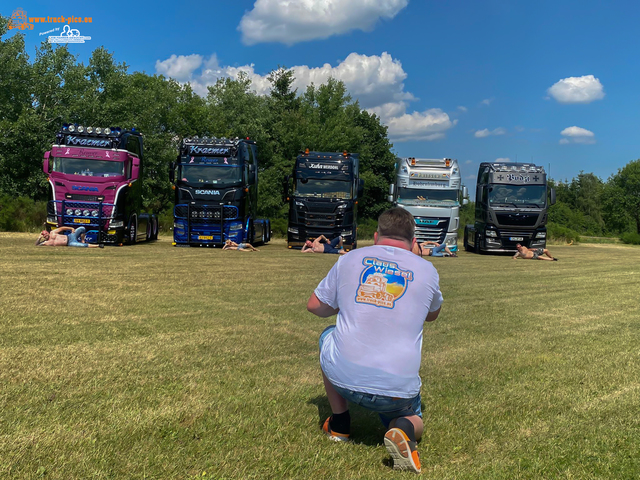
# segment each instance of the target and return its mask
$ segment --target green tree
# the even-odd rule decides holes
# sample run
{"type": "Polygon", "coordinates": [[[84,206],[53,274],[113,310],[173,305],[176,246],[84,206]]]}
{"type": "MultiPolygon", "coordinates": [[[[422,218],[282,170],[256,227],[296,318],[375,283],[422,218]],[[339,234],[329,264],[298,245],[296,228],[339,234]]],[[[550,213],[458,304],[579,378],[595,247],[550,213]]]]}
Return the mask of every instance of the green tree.
{"type": "Polygon", "coordinates": [[[604,190],[604,215],[608,224],[616,231],[622,233],[634,228],[636,233],[640,234],[640,160],[636,160],[629,163],[616,174],[609,178],[604,190]]]}

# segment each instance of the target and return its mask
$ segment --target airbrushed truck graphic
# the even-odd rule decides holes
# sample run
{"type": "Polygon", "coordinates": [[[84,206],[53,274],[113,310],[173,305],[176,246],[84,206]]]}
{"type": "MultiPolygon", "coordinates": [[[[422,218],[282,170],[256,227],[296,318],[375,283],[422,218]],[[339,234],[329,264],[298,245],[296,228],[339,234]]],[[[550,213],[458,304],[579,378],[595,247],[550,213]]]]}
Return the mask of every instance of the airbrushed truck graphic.
{"type": "Polygon", "coordinates": [[[186,138],[181,143],[177,163],[172,164],[170,171],[170,179],[174,183],[175,195],[174,220],[174,246],[198,246],[221,247],[227,239],[237,243],[246,242],[253,244],[268,243],[271,237],[270,220],[257,218],[258,198],[258,159],[256,143],[248,139],[208,138],[186,138]]]}
{"type": "Polygon", "coordinates": [[[468,202],[467,195],[467,188],[461,185],[461,175],[457,160],[453,159],[431,159],[410,157],[397,159],[396,183],[390,185],[390,194],[388,200],[396,206],[401,206],[411,213],[414,217],[416,224],[415,236],[419,242],[432,241],[446,244],[451,251],[456,251],[459,223],[459,211],[461,203],[465,206],[468,202]]]}
{"type": "Polygon", "coordinates": [[[547,178],[543,167],[534,164],[496,163],[480,163],[477,180],[475,210],[475,223],[465,227],[464,245],[466,250],[478,253],[487,252],[515,252],[517,243],[529,248],[544,248],[546,244],[546,227],[548,207],[555,203],[555,189],[547,187],[547,178]]]}
{"type": "Polygon", "coordinates": [[[111,128],[91,127],[65,124],[57,135],[57,142],[44,156],[43,170],[48,176],[51,193],[47,208],[46,228],[50,230],[61,226],[86,227],[86,242],[120,245],[124,243],[133,244],[139,241],[158,239],[158,220],[155,214],[143,212],[142,181],[144,157],[142,135],[134,129],[124,131],[118,127],[111,128]]]}

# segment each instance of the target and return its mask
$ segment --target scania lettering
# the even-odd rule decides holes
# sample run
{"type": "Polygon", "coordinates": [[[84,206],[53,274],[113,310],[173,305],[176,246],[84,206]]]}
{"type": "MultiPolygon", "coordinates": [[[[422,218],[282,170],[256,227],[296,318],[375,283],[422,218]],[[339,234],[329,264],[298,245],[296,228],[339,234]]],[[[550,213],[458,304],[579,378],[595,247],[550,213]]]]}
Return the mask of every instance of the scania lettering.
{"type": "Polygon", "coordinates": [[[364,182],[359,177],[359,156],[355,153],[311,152],[307,149],[297,157],[292,175],[284,178],[284,200],[289,203],[288,248],[301,248],[306,240],[311,240],[323,235],[330,240],[338,236],[343,236],[343,246],[347,251],[357,247],[357,201],[362,195],[364,182]]]}
{"type": "Polygon", "coordinates": [[[205,138],[194,137],[182,140],[176,163],[171,166],[170,175],[175,191],[174,224],[174,246],[198,246],[221,247],[227,239],[237,243],[246,242],[253,244],[270,242],[271,232],[269,220],[257,218],[258,198],[258,160],[256,143],[247,139],[205,138]]]}
{"type": "Polygon", "coordinates": [[[51,192],[51,199],[48,203],[46,229],[50,229],[62,226],[83,226],[87,229],[86,241],[90,243],[121,244],[156,239],[158,234],[158,220],[156,214],[143,212],[142,184],[144,160],[142,135],[134,129],[124,130],[117,128],[86,127],[75,124],[65,124],[57,135],[57,142],[44,156],[44,171],[48,176],[51,192]]]}
{"type": "Polygon", "coordinates": [[[529,248],[544,248],[546,244],[546,227],[548,206],[555,204],[555,190],[547,188],[547,178],[543,167],[532,164],[496,163],[481,163],[477,178],[475,212],[475,224],[465,226],[464,248],[478,253],[487,252],[515,252],[517,243],[529,248]]]}
{"type": "Polygon", "coordinates": [[[457,250],[460,205],[468,203],[466,187],[461,185],[461,175],[457,160],[453,159],[431,159],[410,157],[397,159],[396,168],[396,183],[390,185],[390,194],[388,200],[396,206],[404,208],[413,215],[416,223],[416,237],[419,242],[432,241],[446,244],[452,252],[457,250]]]}

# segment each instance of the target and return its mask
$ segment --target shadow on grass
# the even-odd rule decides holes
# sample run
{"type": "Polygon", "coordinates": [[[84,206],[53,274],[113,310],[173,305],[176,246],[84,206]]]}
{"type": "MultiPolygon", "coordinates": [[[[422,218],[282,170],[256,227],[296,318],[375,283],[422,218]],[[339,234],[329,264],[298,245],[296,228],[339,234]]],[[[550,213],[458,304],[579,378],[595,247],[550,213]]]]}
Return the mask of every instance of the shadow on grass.
{"type": "MultiPolygon", "coordinates": [[[[386,431],[384,426],[376,413],[350,403],[349,408],[351,419],[351,439],[356,443],[371,446],[379,446],[383,445],[383,438],[386,431]]],[[[315,405],[318,409],[318,428],[321,429],[324,422],[332,413],[326,396],[317,396],[306,402],[311,405],[315,405]]]]}

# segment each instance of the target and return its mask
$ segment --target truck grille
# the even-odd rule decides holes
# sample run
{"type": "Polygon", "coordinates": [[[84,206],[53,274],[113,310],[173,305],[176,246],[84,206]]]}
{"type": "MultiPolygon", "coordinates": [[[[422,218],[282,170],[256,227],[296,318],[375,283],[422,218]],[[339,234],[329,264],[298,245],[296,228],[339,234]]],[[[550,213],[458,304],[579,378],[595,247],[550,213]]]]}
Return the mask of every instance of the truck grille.
{"type": "Polygon", "coordinates": [[[517,226],[522,227],[529,226],[527,227],[535,226],[537,222],[539,217],[539,213],[496,213],[496,219],[499,225],[504,226],[517,226]]]}
{"type": "Polygon", "coordinates": [[[226,220],[230,220],[238,218],[238,207],[229,205],[219,206],[200,206],[176,205],[174,212],[176,218],[181,218],[185,219],[190,218],[191,223],[199,223],[201,224],[210,222],[214,220],[220,221],[221,209],[223,212],[223,218],[226,220]]]}
{"type": "Polygon", "coordinates": [[[69,200],[62,201],[49,201],[47,205],[47,211],[48,215],[57,217],[57,221],[58,225],[78,227],[82,226],[103,228],[111,220],[115,218],[116,210],[115,205],[106,203],[69,200]]]}
{"type": "Polygon", "coordinates": [[[449,224],[449,218],[427,217],[416,217],[416,227],[415,234],[416,238],[419,242],[430,241],[434,241],[440,243],[444,243],[449,224]]]}

